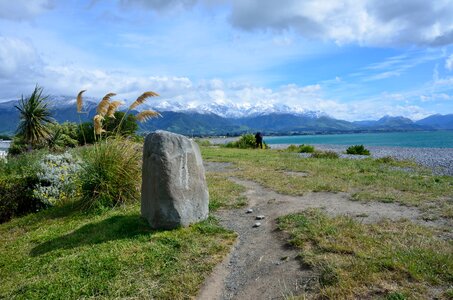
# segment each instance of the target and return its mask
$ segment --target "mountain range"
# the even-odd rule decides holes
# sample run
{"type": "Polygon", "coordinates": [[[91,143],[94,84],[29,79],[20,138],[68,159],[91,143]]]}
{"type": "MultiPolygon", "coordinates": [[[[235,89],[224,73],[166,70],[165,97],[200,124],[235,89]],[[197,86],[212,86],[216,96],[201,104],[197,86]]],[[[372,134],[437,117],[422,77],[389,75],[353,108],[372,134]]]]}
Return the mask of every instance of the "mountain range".
{"type": "MultiPolygon", "coordinates": [[[[162,101],[158,102],[150,101],[143,105],[141,109],[152,109],[161,112],[162,118],[153,119],[144,124],[140,124],[140,131],[150,131],[161,129],[188,135],[236,135],[248,132],[262,131],[267,135],[282,135],[324,133],[399,131],[436,130],[453,130],[453,114],[443,115],[433,115],[415,122],[407,118],[401,117],[385,116],[378,120],[360,121],[350,122],[333,118],[320,111],[308,111],[300,107],[291,107],[283,104],[263,103],[253,105],[249,104],[236,104],[219,101],[210,104],[194,105],[185,105],[175,102],[162,101]]],[[[84,114],[76,114],[76,101],[74,97],[60,96],[55,96],[48,99],[54,118],[58,121],[83,122],[91,120],[95,114],[97,103],[95,99],[88,98],[84,99],[84,114]]],[[[19,121],[18,110],[13,106],[18,105],[18,99],[0,103],[0,133],[7,134],[13,134],[19,121]]]]}

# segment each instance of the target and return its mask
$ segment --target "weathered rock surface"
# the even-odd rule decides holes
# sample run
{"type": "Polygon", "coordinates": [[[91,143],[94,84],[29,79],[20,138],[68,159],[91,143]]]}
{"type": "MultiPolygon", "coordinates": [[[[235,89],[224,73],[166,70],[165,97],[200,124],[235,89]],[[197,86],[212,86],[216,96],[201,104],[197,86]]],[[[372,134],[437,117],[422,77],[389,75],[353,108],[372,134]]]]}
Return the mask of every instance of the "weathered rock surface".
{"type": "Polygon", "coordinates": [[[141,209],[142,216],[146,218],[152,227],[158,229],[169,229],[192,224],[206,219],[208,215],[209,194],[205,176],[205,172],[199,148],[195,142],[181,135],[159,130],[146,136],[143,152],[142,186],[141,209]]]}

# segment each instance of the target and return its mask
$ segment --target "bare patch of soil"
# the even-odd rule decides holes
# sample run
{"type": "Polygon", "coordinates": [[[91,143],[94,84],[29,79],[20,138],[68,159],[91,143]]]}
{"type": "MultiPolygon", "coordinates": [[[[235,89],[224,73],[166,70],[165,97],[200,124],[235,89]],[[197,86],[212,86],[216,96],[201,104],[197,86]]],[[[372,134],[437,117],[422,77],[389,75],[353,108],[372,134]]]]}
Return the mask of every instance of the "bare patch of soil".
{"type": "MultiPolygon", "coordinates": [[[[391,203],[370,202],[366,203],[351,201],[348,193],[308,193],[300,197],[279,194],[252,181],[230,178],[234,182],[247,188],[245,195],[253,212],[248,214],[246,209],[223,210],[215,213],[223,227],[236,231],[239,236],[238,241],[227,258],[217,267],[200,292],[199,299],[281,299],[294,295],[308,294],[317,286],[316,277],[312,270],[302,267],[297,258],[298,252],[290,247],[286,242],[286,238],[281,232],[277,230],[275,221],[278,217],[310,208],[321,208],[331,216],[346,215],[365,223],[373,223],[385,218],[393,220],[404,218],[420,224],[431,226],[442,226],[442,221],[422,221],[421,213],[418,209],[391,203]],[[254,218],[259,215],[265,215],[264,220],[258,220],[254,218]],[[262,223],[259,227],[253,227],[256,222],[262,223]]],[[[228,166],[215,165],[216,171],[228,166]]]]}
{"type": "Polygon", "coordinates": [[[299,177],[307,177],[309,174],[305,172],[300,172],[290,171],[286,171],[283,173],[290,176],[299,177]]]}
{"type": "Polygon", "coordinates": [[[206,162],[205,160],[204,165],[206,173],[207,172],[229,172],[233,170],[234,168],[233,164],[232,163],[224,162],[206,162]]]}

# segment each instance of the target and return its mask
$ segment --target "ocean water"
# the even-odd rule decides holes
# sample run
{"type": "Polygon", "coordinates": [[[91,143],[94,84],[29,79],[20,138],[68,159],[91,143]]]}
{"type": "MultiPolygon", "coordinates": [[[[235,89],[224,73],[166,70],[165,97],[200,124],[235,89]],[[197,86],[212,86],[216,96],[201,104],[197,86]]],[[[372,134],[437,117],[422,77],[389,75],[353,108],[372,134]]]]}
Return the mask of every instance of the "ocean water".
{"type": "Polygon", "coordinates": [[[283,136],[273,137],[264,137],[264,141],[269,145],[276,144],[326,144],[349,145],[354,145],[361,144],[371,146],[415,147],[448,148],[453,148],[453,131],[429,131],[424,132],[397,132],[375,133],[340,134],[324,135],[283,136]]]}

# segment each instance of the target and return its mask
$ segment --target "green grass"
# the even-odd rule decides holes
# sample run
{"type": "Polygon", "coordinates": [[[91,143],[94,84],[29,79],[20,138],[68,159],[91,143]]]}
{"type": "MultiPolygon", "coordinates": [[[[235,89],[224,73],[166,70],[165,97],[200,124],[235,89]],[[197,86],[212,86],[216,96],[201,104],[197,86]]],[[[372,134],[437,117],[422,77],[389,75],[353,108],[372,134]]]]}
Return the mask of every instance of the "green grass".
{"type": "Polygon", "coordinates": [[[371,201],[394,202],[431,210],[448,218],[453,218],[453,176],[435,176],[429,171],[412,162],[404,162],[387,159],[378,160],[370,158],[360,160],[317,158],[302,158],[296,154],[269,150],[265,151],[247,150],[243,149],[207,148],[201,148],[205,160],[233,163],[239,170],[231,174],[237,177],[255,181],[280,193],[292,195],[301,195],[309,191],[322,192],[347,192],[351,194],[353,199],[359,201],[371,201]],[[309,176],[287,176],[286,171],[303,172],[309,176]],[[410,172],[405,170],[410,168],[410,172]]]}
{"type": "Polygon", "coordinates": [[[372,298],[403,299],[430,299],[440,295],[446,298],[453,283],[453,242],[437,238],[433,230],[415,225],[408,221],[382,221],[376,224],[361,224],[345,216],[330,218],[318,210],[309,210],[302,213],[289,215],[278,219],[278,227],[289,234],[291,244],[301,250],[300,257],[302,263],[314,269],[317,275],[319,285],[316,293],[316,297],[331,299],[368,299],[372,298]]]}
{"type": "Polygon", "coordinates": [[[108,210],[84,213],[80,212],[69,206],[54,208],[21,218],[15,219],[0,226],[0,288],[0,298],[9,299],[65,299],[88,298],[180,299],[194,297],[205,278],[229,250],[235,239],[235,234],[219,227],[215,220],[211,218],[201,223],[185,228],[168,231],[152,231],[139,214],[139,205],[130,205],[108,210]]]}
{"type": "Polygon", "coordinates": [[[237,208],[245,206],[247,203],[247,198],[241,194],[245,192],[245,188],[231,181],[225,173],[211,173],[207,173],[207,178],[208,186],[210,194],[210,200],[209,207],[210,211],[214,211],[220,208],[237,208]]]}

